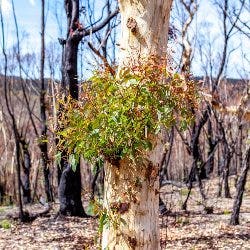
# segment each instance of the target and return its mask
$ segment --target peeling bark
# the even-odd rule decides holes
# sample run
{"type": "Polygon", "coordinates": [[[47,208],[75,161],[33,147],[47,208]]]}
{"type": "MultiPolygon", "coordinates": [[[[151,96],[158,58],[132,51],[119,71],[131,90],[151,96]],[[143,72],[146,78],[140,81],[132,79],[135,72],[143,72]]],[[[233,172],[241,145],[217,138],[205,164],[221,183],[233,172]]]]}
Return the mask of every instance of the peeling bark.
{"type": "Polygon", "coordinates": [[[151,176],[153,169],[157,169],[157,166],[150,166],[150,163],[139,166],[130,164],[128,161],[124,160],[120,162],[119,167],[107,163],[105,167],[105,174],[104,187],[105,191],[104,196],[104,208],[106,208],[108,212],[108,216],[112,217],[112,206],[118,202],[121,204],[129,204],[127,211],[115,211],[118,215],[117,224],[116,226],[116,221],[110,221],[110,228],[105,228],[103,234],[102,249],[141,249],[145,250],[160,249],[159,228],[158,222],[159,212],[159,186],[158,171],[156,176],[151,176]],[[118,219],[120,215],[122,219],[118,219]]]}
{"type": "MultiPolygon", "coordinates": [[[[104,227],[102,242],[102,249],[132,249],[155,250],[160,249],[159,230],[158,218],[159,214],[159,166],[162,155],[163,147],[159,138],[157,138],[156,148],[152,151],[148,153],[147,159],[141,163],[131,164],[128,160],[124,159],[120,160],[119,164],[113,165],[106,163],[105,168],[104,195],[104,209],[106,209],[108,215],[113,214],[112,203],[116,202],[129,203],[128,211],[122,213],[116,210],[116,214],[122,218],[118,224],[111,224],[109,228],[104,227]]],[[[121,16],[121,35],[118,77],[124,68],[129,68],[139,64],[144,60],[153,56],[160,60],[166,57],[169,23],[169,16],[171,8],[172,0],[155,0],[151,1],[147,0],[120,0],[119,4],[121,16]]]]}

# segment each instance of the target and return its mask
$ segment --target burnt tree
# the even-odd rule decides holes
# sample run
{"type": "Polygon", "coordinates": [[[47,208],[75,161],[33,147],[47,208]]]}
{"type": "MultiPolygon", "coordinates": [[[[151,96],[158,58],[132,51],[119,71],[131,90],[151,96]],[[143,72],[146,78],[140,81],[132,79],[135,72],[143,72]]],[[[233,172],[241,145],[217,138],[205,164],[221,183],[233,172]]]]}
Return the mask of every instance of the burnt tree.
{"type": "Polygon", "coordinates": [[[238,225],[239,223],[239,218],[240,210],[241,206],[246,183],[247,179],[247,175],[250,168],[250,147],[247,148],[244,164],[239,180],[237,184],[236,196],[234,201],[233,210],[230,221],[231,226],[232,225],[238,225]]]}
{"type": "MultiPolygon", "coordinates": [[[[64,5],[67,17],[67,36],[66,40],[60,39],[59,41],[63,47],[62,66],[62,86],[64,94],[71,97],[72,99],[77,100],[79,92],[78,83],[77,65],[78,47],[83,37],[87,36],[100,30],[107,25],[112,18],[117,15],[118,9],[108,15],[102,22],[97,24],[89,29],[85,29],[79,20],[79,0],[65,0],[64,5]]],[[[73,170],[67,156],[66,152],[61,152],[61,165],[62,171],[58,171],[61,176],[60,178],[58,191],[60,206],[59,214],[74,216],[87,216],[83,208],[81,198],[81,176],[79,163],[74,172],[73,170]]],[[[61,112],[59,111],[59,117],[61,112]]]]}
{"type": "Polygon", "coordinates": [[[22,138],[21,136],[20,141],[22,152],[22,166],[23,172],[22,181],[21,186],[22,184],[22,192],[23,200],[24,204],[30,203],[31,201],[31,193],[30,180],[31,162],[31,158],[30,153],[28,149],[28,144],[23,136],[22,138]]]}
{"type": "Polygon", "coordinates": [[[0,183],[0,204],[2,204],[3,203],[5,194],[4,188],[0,183]]]}
{"type": "Polygon", "coordinates": [[[40,107],[41,129],[41,134],[40,141],[39,145],[41,153],[41,162],[43,170],[44,178],[45,191],[47,199],[48,203],[49,202],[53,201],[52,187],[51,186],[49,176],[50,178],[50,172],[48,162],[48,146],[47,127],[46,106],[46,99],[45,101],[46,91],[44,75],[45,55],[45,26],[44,5],[45,5],[44,0],[41,0],[41,10],[42,8],[41,15],[41,51],[40,72],[40,79],[41,83],[40,96],[40,107]]]}
{"type": "Polygon", "coordinates": [[[19,218],[21,221],[25,221],[25,217],[23,209],[23,204],[21,194],[21,173],[20,150],[20,146],[19,141],[20,143],[20,137],[18,132],[16,119],[14,115],[13,111],[11,108],[9,96],[9,88],[7,80],[8,59],[6,51],[4,21],[2,9],[0,4],[0,18],[2,34],[2,51],[4,59],[4,96],[8,114],[11,120],[11,125],[14,136],[15,147],[16,159],[16,164],[17,184],[17,196],[19,208],[19,218]]]}
{"type": "MultiPolygon", "coordinates": [[[[78,88],[77,65],[77,60],[78,46],[83,36],[82,34],[83,28],[79,21],[79,0],[65,0],[65,9],[67,17],[67,38],[65,42],[65,47],[63,51],[64,55],[63,72],[63,84],[64,92],[66,85],[69,89],[69,94],[73,99],[78,100],[78,88]]],[[[81,179],[80,168],[81,167],[77,166],[74,172],[67,158],[66,152],[62,152],[61,163],[62,172],[60,174],[60,179],[58,192],[60,204],[60,209],[59,213],[64,215],[77,216],[86,216],[82,203],[81,198],[81,179]]]]}
{"type": "MultiPolygon", "coordinates": [[[[31,201],[30,177],[31,164],[30,153],[29,155],[28,145],[26,142],[26,136],[22,134],[24,132],[19,132],[18,127],[17,130],[17,138],[19,142],[18,148],[19,146],[20,150],[20,156],[19,158],[21,163],[22,169],[19,171],[22,171],[21,176],[21,180],[22,196],[24,204],[30,203],[31,201]]],[[[21,86],[22,87],[23,93],[25,93],[24,80],[23,82],[21,71],[21,58],[20,45],[19,32],[17,20],[14,3],[13,0],[12,1],[12,10],[15,26],[17,42],[17,50],[16,55],[18,63],[19,74],[21,86]]],[[[27,97],[26,95],[23,96],[27,97]]]]}

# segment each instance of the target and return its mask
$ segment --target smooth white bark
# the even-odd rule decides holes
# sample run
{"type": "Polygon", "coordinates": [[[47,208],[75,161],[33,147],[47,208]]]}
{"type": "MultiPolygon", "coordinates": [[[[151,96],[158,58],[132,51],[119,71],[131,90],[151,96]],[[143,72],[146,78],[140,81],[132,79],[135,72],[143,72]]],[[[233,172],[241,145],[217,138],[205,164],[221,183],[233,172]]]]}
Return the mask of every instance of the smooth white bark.
{"type": "MultiPolygon", "coordinates": [[[[119,166],[113,166],[108,162],[105,167],[105,182],[104,187],[105,191],[104,200],[104,207],[110,217],[114,219],[115,215],[118,222],[115,226],[110,219],[110,226],[104,228],[102,242],[102,249],[119,250],[134,249],[139,250],[156,250],[160,249],[159,229],[158,219],[159,211],[159,180],[158,176],[159,166],[164,147],[158,137],[155,149],[144,156],[145,161],[138,164],[132,164],[126,159],[121,160],[119,166]],[[120,207],[114,212],[115,206],[120,207]]],[[[151,56],[154,56],[161,59],[166,56],[167,48],[169,21],[169,16],[171,8],[172,0],[120,0],[119,3],[121,15],[121,33],[119,67],[119,72],[124,68],[129,68],[139,64],[151,56]]]]}
{"type": "Polygon", "coordinates": [[[167,51],[167,47],[169,23],[169,18],[172,2],[172,0],[120,0],[119,2],[121,17],[121,31],[120,48],[119,59],[120,57],[119,65],[120,67],[127,66],[131,66],[131,62],[137,64],[139,61],[150,55],[156,55],[154,56],[164,57],[167,51]]]}

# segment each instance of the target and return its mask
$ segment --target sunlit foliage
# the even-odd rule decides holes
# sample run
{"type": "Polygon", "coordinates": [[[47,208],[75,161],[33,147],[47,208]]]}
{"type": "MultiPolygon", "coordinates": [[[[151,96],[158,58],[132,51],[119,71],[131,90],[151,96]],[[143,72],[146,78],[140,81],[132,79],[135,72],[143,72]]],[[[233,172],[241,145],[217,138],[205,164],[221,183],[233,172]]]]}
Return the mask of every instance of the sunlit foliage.
{"type": "Polygon", "coordinates": [[[177,123],[184,129],[193,119],[191,109],[195,108],[197,103],[197,90],[194,81],[188,81],[183,77],[176,73],[169,73],[165,66],[156,63],[153,59],[140,65],[129,68],[125,68],[119,72],[119,77],[115,77],[106,71],[96,71],[89,81],[83,84],[83,93],[79,101],[74,101],[70,98],[63,102],[63,110],[60,126],[64,128],[59,134],[61,145],[67,150],[69,155],[73,155],[77,158],[81,155],[87,160],[92,161],[101,156],[106,160],[111,162],[115,162],[124,157],[135,160],[140,156],[143,151],[152,149],[155,136],[160,132],[163,127],[168,128],[177,123]]]}

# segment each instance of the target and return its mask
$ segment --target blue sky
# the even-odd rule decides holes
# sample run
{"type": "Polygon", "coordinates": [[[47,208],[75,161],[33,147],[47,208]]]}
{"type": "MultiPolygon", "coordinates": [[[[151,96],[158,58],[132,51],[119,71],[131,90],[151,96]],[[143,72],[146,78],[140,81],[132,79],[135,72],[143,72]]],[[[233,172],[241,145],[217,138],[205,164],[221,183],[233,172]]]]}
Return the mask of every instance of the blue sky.
{"type": "MultiPolygon", "coordinates": [[[[27,45],[27,50],[37,50],[40,42],[40,17],[41,15],[40,10],[41,0],[14,0],[16,14],[19,27],[19,30],[22,37],[29,35],[27,41],[29,41],[27,45]]],[[[5,19],[6,27],[6,35],[8,40],[8,44],[12,45],[16,42],[15,35],[15,28],[13,25],[13,18],[11,10],[11,0],[0,0],[0,3],[2,3],[2,7],[5,19]]],[[[57,38],[57,27],[56,23],[51,14],[51,6],[46,6],[46,40],[48,41],[52,40],[55,34],[57,38]]],[[[54,2],[53,0],[49,2],[54,2]]]]}
{"type": "MultiPolygon", "coordinates": [[[[15,8],[22,41],[22,53],[32,52],[39,53],[40,43],[40,10],[41,0],[14,0],[15,8]]],[[[214,38],[218,37],[221,32],[221,24],[218,23],[217,14],[207,0],[201,0],[200,9],[197,17],[192,28],[195,28],[195,24],[209,22],[210,28],[209,32],[204,31],[202,36],[210,37],[213,43],[214,49],[213,53],[215,58],[219,56],[222,42],[221,39],[213,40],[214,38]]],[[[47,43],[51,41],[57,42],[57,38],[62,35],[59,30],[54,13],[55,13],[55,3],[59,4],[57,10],[59,14],[59,18],[62,19],[62,23],[66,22],[64,15],[64,11],[62,7],[64,0],[47,0],[46,11],[46,41],[47,43]]],[[[15,28],[13,25],[13,18],[11,10],[11,0],[0,0],[1,6],[4,13],[6,34],[8,47],[12,47],[16,43],[15,34],[15,28]]],[[[241,50],[239,50],[230,55],[230,66],[227,71],[227,76],[232,77],[239,77],[237,72],[242,64],[242,59],[241,50]]],[[[230,47],[235,48],[241,45],[245,52],[250,51],[250,41],[243,37],[237,37],[231,41],[230,47]]],[[[192,70],[195,75],[202,75],[198,55],[192,70]]],[[[99,0],[101,5],[102,0],[99,0]]],[[[249,16],[244,17],[249,19],[249,16]]],[[[88,57],[89,61],[92,60],[88,57]]],[[[94,63],[94,61],[90,62],[94,63]]]]}

